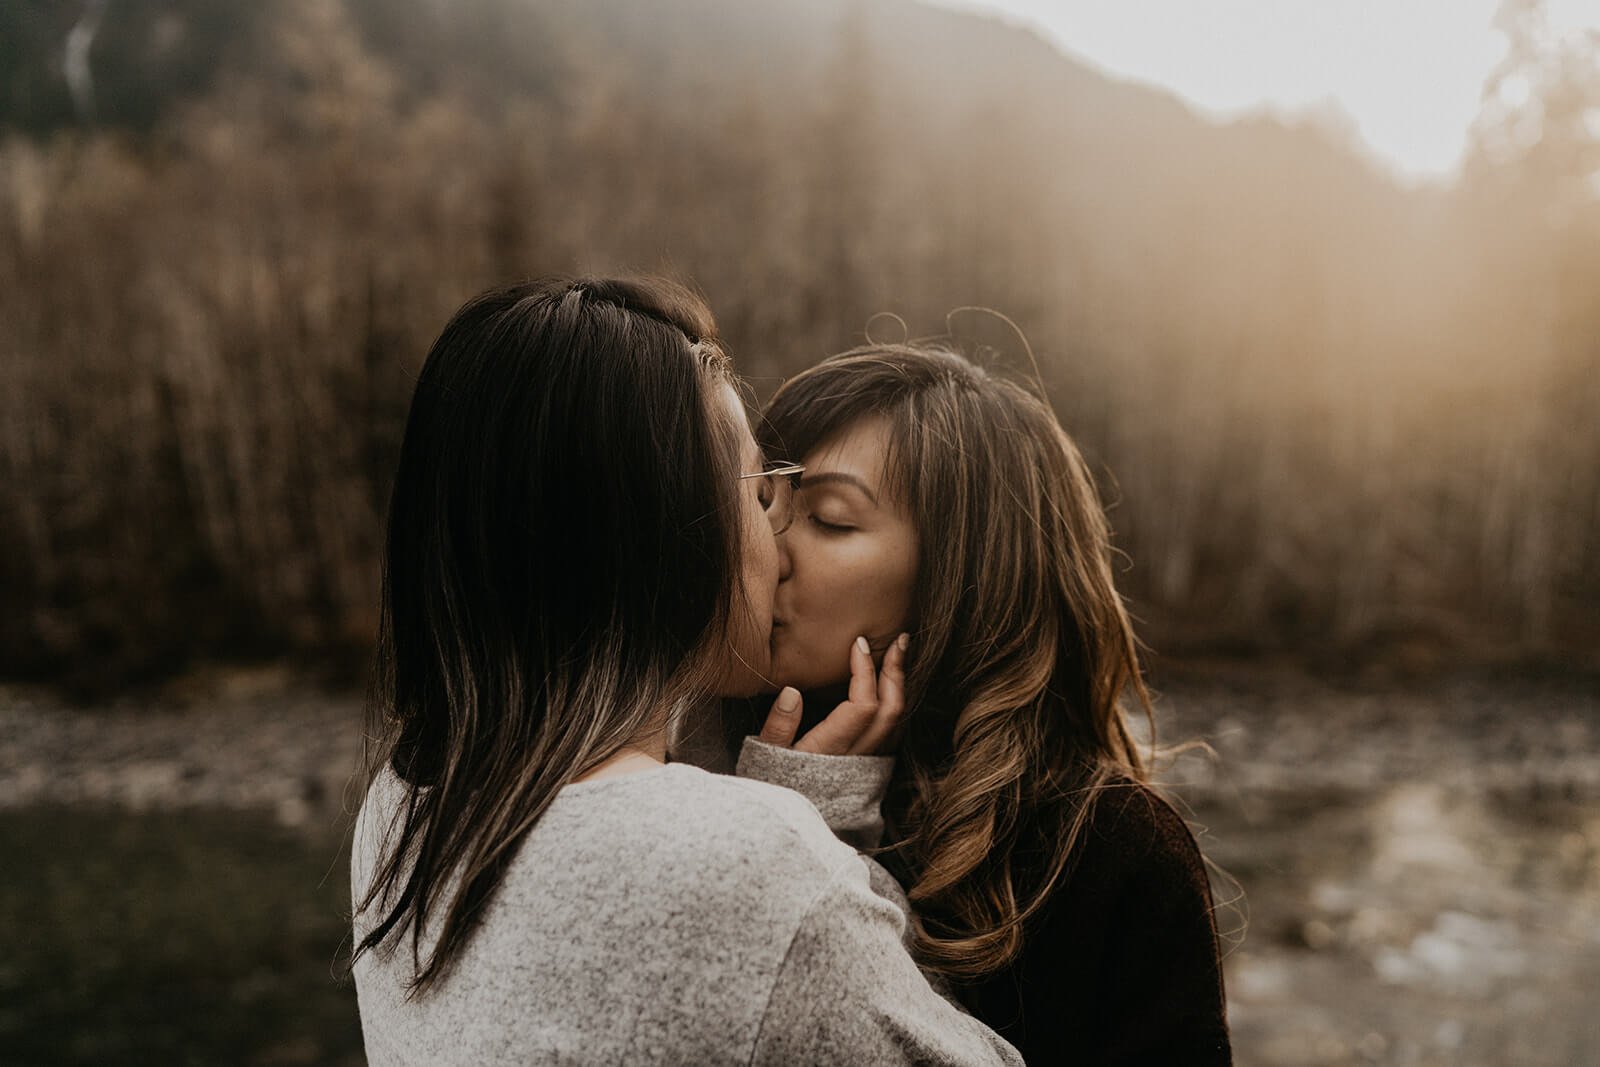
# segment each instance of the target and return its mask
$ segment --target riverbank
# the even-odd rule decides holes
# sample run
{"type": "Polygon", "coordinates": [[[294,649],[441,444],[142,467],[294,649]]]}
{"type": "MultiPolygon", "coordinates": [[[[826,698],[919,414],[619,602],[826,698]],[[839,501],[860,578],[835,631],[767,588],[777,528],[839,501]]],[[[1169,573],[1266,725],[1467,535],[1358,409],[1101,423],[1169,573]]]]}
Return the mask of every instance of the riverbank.
{"type": "MultiPolygon", "coordinates": [[[[1425,680],[1332,680],[1281,667],[1213,665],[1170,674],[1162,681],[1157,725],[1163,742],[1204,741],[1161,770],[1220,870],[1216,883],[1238,1063],[1271,1067],[1327,1064],[1600,1065],[1600,1027],[1589,1004],[1600,983],[1600,693],[1591,679],[1506,677],[1461,672],[1425,680]]],[[[294,968],[237,961],[237,983],[211,977],[206,988],[235,989],[210,1009],[209,1042],[188,1062],[293,1062],[298,1055],[349,1055],[351,994],[328,977],[340,930],[339,837],[357,800],[350,788],[360,751],[360,697],[322,691],[284,668],[198,674],[158,695],[100,708],[72,708],[38,691],[0,687],[0,845],[33,849],[31,862],[8,863],[0,882],[35,952],[23,954],[22,967],[53,967],[52,937],[78,945],[65,956],[87,959],[69,907],[28,926],[26,913],[80,879],[119,894],[115,874],[89,861],[109,849],[138,870],[125,905],[158,916],[126,936],[147,946],[165,923],[189,913],[225,926],[225,900],[258,883],[252,911],[300,931],[298,945],[320,1003],[333,1036],[291,1044],[266,1040],[259,1026],[236,1032],[251,1048],[229,1048],[221,1018],[262,1019],[275,977],[294,968]],[[157,840],[177,843],[145,861],[157,840]]],[[[181,1048],[182,1026],[156,1045],[147,1023],[98,1043],[58,1046],[29,1026],[100,1026],[107,998],[148,996],[149,975],[117,950],[114,926],[78,1017],[64,992],[46,1021],[0,1012],[0,1044],[67,1050],[38,1062],[93,1062],[70,1054],[79,1045],[118,1059],[181,1048]]],[[[196,951],[169,964],[228,969],[227,952],[262,952],[271,937],[241,943],[200,937],[196,951]]],[[[15,961],[0,979],[17,990],[63,981],[62,974],[18,973],[15,961]]]]}

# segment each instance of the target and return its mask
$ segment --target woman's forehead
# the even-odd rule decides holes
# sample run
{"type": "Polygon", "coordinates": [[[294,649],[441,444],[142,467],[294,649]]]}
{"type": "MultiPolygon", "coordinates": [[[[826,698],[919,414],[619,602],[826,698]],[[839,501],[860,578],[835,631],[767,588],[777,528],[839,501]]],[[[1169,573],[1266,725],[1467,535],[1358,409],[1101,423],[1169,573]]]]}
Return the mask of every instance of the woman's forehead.
{"type": "Polygon", "coordinates": [[[811,450],[804,459],[807,469],[805,480],[814,483],[848,484],[853,481],[859,482],[876,504],[893,500],[894,493],[885,476],[893,429],[888,419],[880,415],[871,415],[855,421],[829,437],[811,450]]]}
{"type": "Polygon", "coordinates": [[[871,415],[850,423],[815,446],[809,454],[819,463],[827,463],[860,475],[867,473],[881,475],[890,440],[890,424],[883,416],[871,415]]]}

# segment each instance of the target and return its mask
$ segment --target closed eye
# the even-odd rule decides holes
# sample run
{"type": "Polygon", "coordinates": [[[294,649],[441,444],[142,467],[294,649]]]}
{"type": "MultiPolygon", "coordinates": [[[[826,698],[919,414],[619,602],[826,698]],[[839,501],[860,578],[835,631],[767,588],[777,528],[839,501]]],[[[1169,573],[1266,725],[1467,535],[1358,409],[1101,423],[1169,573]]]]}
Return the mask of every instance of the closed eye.
{"type": "Polygon", "coordinates": [[[825,533],[838,534],[855,530],[857,527],[852,525],[825,521],[813,514],[807,517],[811,523],[825,533]]]}

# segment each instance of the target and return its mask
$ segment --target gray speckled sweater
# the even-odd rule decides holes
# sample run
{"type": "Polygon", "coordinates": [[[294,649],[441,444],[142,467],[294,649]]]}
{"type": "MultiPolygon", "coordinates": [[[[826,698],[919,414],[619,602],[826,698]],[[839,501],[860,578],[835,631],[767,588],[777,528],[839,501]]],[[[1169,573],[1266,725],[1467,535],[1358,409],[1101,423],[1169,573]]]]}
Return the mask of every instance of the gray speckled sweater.
{"type": "MultiPolygon", "coordinates": [[[[904,914],[871,889],[870,865],[834,836],[812,805],[790,790],[673,763],[658,770],[568,785],[528,836],[453,971],[436,990],[412,1002],[402,996],[410,953],[368,954],[356,963],[355,975],[367,1055],[371,1064],[585,1063],[762,1064],[1022,1063],[1011,1046],[933,991],[903,948],[904,914]]],[[[353,889],[362,896],[405,787],[390,774],[376,780],[358,821],[352,859],[353,889]]],[[[368,927],[358,915],[357,937],[368,927]]]]}

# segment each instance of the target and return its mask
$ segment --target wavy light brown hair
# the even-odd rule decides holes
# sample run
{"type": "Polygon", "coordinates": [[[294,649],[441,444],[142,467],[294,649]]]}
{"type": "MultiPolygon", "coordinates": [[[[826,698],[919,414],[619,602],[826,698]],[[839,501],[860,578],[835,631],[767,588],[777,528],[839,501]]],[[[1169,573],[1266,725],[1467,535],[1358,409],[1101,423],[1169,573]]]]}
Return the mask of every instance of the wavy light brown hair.
{"type": "Polygon", "coordinates": [[[973,979],[1002,968],[1021,951],[1024,924],[1070,873],[1089,814],[1104,790],[1148,776],[1125,717],[1124,700],[1151,714],[1130,618],[1114,585],[1109,527],[1092,477],[1080,453],[1046,404],[1027,390],[948,349],[921,345],[874,345],[839,354],[789,380],[772,398],[758,433],[768,454],[803,457],[867,417],[881,417],[890,425],[885,478],[912,515],[923,546],[912,598],[907,725],[887,812],[913,874],[908,893],[915,909],[915,952],[923,965],[956,979],[973,979]]]}
{"type": "Polygon", "coordinates": [[[407,421],[388,516],[377,666],[367,732],[368,777],[391,771],[407,789],[371,884],[356,908],[363,921],[352,958],[409,941],[415,995],[437,983],[464,948],[519,844],[564,785],[663,726],[670,709],[712,692],[723,669],[720,640],[742,601],[738,438],[715,393],[733,378],[708,308],[689,291],[660,279],[551,279],[492,290],[465,304],[447,324],[421,368],[407,421]]]}

